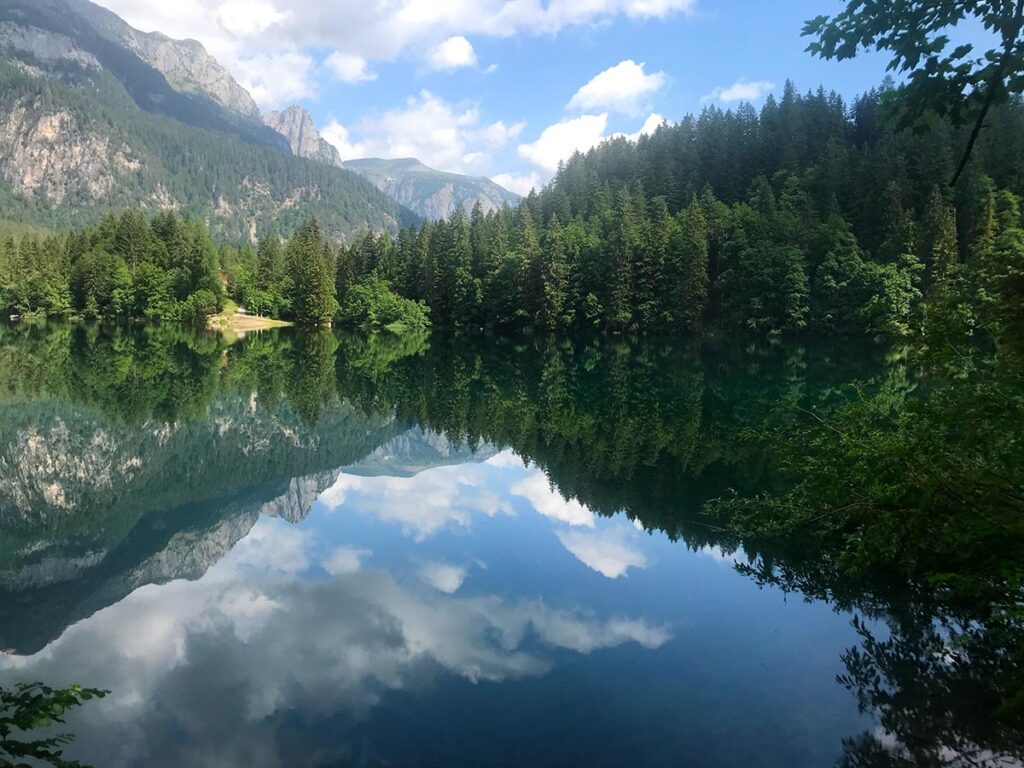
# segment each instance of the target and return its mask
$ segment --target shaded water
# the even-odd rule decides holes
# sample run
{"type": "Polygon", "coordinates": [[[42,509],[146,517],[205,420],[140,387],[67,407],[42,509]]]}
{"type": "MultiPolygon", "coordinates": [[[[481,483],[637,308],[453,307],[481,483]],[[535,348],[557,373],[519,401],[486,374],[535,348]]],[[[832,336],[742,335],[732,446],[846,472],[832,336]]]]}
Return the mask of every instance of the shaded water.
{"type": "Polygon", "coordinates": [[[786,403],[803,396],[848,397],[844,384],[906,376],[880,349],[720,345],[699,350],[665,342],[576,344],[457,339],[369,340],[274,331],[226,347],[218,338],[174,329],[121,330],[0,328],[0,649],[0,685],[27,679],[105,687],[113,694],[76,712],[70,722],[78,737],[66,754],[97,766],[251,765],[256,766],[424,765],[449,766],[823,766],[893,742],[858,693],[839,683],[853,664],[886,663],[873,641],[886,639],[899,598],[836,593],[804,574],[801,591],[783,591],[772,574],[800,568],[799,554],[739,540],[702,510],[706,499],[756,492],[771,481],[765,456],[744,434],[786,403]]]}

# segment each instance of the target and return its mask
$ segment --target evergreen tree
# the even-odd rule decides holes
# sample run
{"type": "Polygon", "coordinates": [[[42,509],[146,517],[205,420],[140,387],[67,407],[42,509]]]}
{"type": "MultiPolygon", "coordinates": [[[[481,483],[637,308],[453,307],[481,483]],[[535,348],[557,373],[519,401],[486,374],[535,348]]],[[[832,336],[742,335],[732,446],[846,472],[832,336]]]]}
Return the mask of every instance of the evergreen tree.
{"type": "Polygon", "coordinates": [[[316,220],[306,220],[289,240],[285,252],[285,274],[286,296],[289,302],[290,312],[295,321],[304,325],[328,325],[336,309],[335,288],[328,245],[316,220]]]}

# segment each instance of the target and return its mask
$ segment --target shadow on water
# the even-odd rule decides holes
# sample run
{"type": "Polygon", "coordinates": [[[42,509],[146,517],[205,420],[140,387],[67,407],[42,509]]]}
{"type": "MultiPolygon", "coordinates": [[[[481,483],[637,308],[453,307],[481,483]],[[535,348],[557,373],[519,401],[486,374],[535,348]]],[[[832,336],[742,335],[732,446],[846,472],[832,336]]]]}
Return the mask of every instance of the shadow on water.
{"type": "Polygon", "coordinates": [[[840,764],[851,766],[1019,764],[1024,755],[1024,643],[1021,603],[1021,421],[992,417],[988,394],[1019,415],[1021,395],[1013,377],[982,391],[978,376],[939,376],[912,351],[841,345],[760,345],[723,341],[701,347],[668,340],[571,342],[543,337],[524,341],[435,336],[389,338],[271,331],[226,346],[219,337],[175,328],[0,327],[0,645],[22,655],[38,652],[70,626],[145,585],[199,577],[249,532],[261,514],[299,521],[338,473],[414,427],[444,437],[453,445],[506,447],[542,470],[559,493],[606,517],[622,515],[695,551],[710,547],[736,557],[737,569],[753,580],[850,613],[859,642],[844,653],[839,679],[878,727],[846,740],[840,764]],[[927,500],[914,509],[906,496],[952,478],[968,496],[951,511],[927,500]],[[956,472],[915,479],[916,463],[930,445],[956,472]],[[983,458],[999,477],[980,477],[972,464],[983,458]],[[848,504],[863,511],[851,519],[848,504]]]}

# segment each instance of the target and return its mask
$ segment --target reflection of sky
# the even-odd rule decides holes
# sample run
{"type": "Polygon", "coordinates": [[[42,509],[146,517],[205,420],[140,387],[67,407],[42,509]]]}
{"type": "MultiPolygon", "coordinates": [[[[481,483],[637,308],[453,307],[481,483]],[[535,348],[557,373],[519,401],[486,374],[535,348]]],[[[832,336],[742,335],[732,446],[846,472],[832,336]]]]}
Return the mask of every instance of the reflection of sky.
{"type": "Polygon", "coordinates": [[[838,755],[841,739],[862,730],[851,696],[834,683],[841,651],[853,642],[847,619],[822,606],[784,600],[776,591],[761,590],[731,569],[731,556],[713,548],[696,553],[625,520],[603,518],[552,489],[543,473],[504,451],[484,462],[428,469],[408,478],[341,475],[299,526],[266,517],[199,581],[147,586],[72,628],[33,658],[0,657],[0,677],[103,685],[115,694],[78,712],[72,723],[80,735],[72,755],[103,765],[299,766],[423,762],[464,766],[504,761],[517,765],[825,765],[838,755]]]}

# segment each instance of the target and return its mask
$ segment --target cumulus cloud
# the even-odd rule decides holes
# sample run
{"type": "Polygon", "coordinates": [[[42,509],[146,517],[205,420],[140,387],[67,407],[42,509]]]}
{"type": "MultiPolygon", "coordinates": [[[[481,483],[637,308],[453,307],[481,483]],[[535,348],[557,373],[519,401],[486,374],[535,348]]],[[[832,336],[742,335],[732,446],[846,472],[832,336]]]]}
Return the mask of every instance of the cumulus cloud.
{"type": "Polygon", "coordinates": [[[332,120],[320,130],[321,136],[338,150],[340,156],[343,161],[369,156],[367,149],[363,144],[352,139],[347,128],[336,120],[332,120]]]}
{"type": "Polygon", "coordinates": [[[604,140],[608,119],[608,113],[592,115],[588,114],[558,122],[545,128],[536,141],[519,145],[518,154],[535,166],[549,174],[557,170],[559,162],[569,158],[576,151],[586,151],[604,140]]]}
{"type": "Polygon", "coordinates": [[[586,654],[631,643],[647,649],[657,649],[672,638],[667,628],[623,615],[601,618],[588,611],[554,608],[542,600],[506,600],[494,595],[467,598],[408,589],[384,571],[361,571],[327,581],[304,582],[282,573],[254,581],[249,573],[222,561],[202,579],[142,587],[120,602],[77,623],[39,654],[25,657],[0,656],[0,685],[16,680],[83,680],[112,690],[112,695],[76,713],[76,756],[99,766],[156,762],[162,765],[295,765],[294,743],[304,725],[321,730],[328,717],[339,726],[332,740],[317,743],[343,750],[360,747],[346,742],[345,723],[363,720],[391,694],[432,685],[444,678],[497,682],[544,675],[562,656],[551,649],[586,654]]]}
{"type": "Polygon", "coordinates": [[[717,87],[702,97],[701,101],[705,103],[715,101],[723,103],[731,103],[741,101],[756,101],[762,99],[775,88],[775,84],[767,81],[749,81],[741,78],[728,87],[717,87]]]}
{"type": "Polygon", "coordinates": [[[312,76],[316,64],[311,56],[296,50],[285,50],[276,52],[257,54],[237,60],[240,66],[239,82],[251,95],[258,105],[265,109],[275,109],[299,99],[311,99],[317,96],[317,88],[312,76]]]}
{"type": "Polygon", "coordinates": [[[363,119],[349,128],[333,120],[321,132],[325,139],[337,147],[343,159],[368,156],[388,158],[415,157],[429,166],[442,170],[461,173],[485,172],[491,163],[491,152],[500,149],[519,136],[525,123],[508,124],[502,121],[483,123],[476,104],[453,104],[427,90],[423,90],[416,96],[410,97],[402,107],[363,119]]]}
{"type": "Polygon", "coordinates": [[[666,122],[665,118],[661,115],[655,112],[650,114],[645,120],[643,124],[638,131],[631,133],[617,133],[612,136],[625,138],[632,141],[637,141],[641,136],[653,134],[659,126],[666,122]]]}
{"type": "Polygon", "coordinates": [[[368,550],[345,546],[334,549],[321,563],[322,568],[333,576],[355,573],[362,569],[364,560],[373,554],[368,550]]]}
{"type": "Polygon", "coordinates": [[[336,79],[346,83],[353,84],[373,81],[377,79],[377,74],[368,69],[368,61],[359,56],[336,51],[325,59],[324,64],[336,79]]]}
{"type": "Polygon", "coordinates": [[[543,180],[538,172],[534,171],[526,174],[516,174],[502,173],[494,175],[490,178],[498,185],[521,196],[525,196],[535,189],[539,190],[543,185],[543,180]]]}
{"type": "Polygon", "coordinates": [[[645,568],[648,562],[645,556],[628,537],[629,528],[611,528],[594,531],[584,531],[578,530],[560,531],[556,534],[564,547],[584,564],[608,578],[615,579],[626,575],[630,567],[645,568]]]}
{"type": "Polygon", "coordinates": [[[588,508],[575,500],[567,500],[556,490],[551,485],[547,477],[540,469],[534,468],[528,475],[509,488],[511,494],[526,498],[538,512],[548,518],[575,526],[594,527],[594,515],[588,508]]]}
{"type": "Polygon", "coordinates": [[[229,564],[245,566],[262,570],[292,574],[301,573],[309,568],[307,552],[310,542],[310,535],[306,531],[295,528],[280,519],[264,517],[258,520],[246,537],[241,540],[225,558],[229,564]]]}
{"type": "Polygon", "coordinates": [[[438,562],[425,562],[418,571],[418,576],[422,581],[440,592],[447,594],[453,594],[462,586],[468,574],[467,568],[438,562]]]}
{"type": "Polygon", "coordinates": [[[446,529],[471,528],[474,518],[481,515],[489,517],[510,512],[507,502],[486,486],[487,465],[466,464],[428,469],[410,477],[364,476],[341,473],[333,486],[322,494],[319,501],[330,510],[344,509],[367,515],[398,525],[407,534],[420,542],[446,529]]]}
{"type": "Polygon", "coordinates": [[[242,37],[247,37],[259,34],[271,26],[288,18],[289,13],[278,9],[271,3],[258,0],[228,0],[216,8],[216,18],[223,28],[230,30],[242,37]]]}
{"type": "Polygon", "coordinates": [[[620,112],[632,115],[639,113],[648,99],[654,95],[666,82],[667,76],[662,72],[647,74],[644,69],[645,63],[625,60],[598,74],[578,90],[569,101],[568,107],[584,111],[599,111],[604,110],[620,112]]]}
{"type": "Polygon", "coordinates": [[[476,66],[477,60],[476,53],[471,43],[464,36],[455,35],[430,48],[426,56],[428,67],[433,70],[440,71],[448,71],[460,68],[476,66]]]}
{"type": "MultiPolygon", "coordinates": [[[[273,92],[266,87],[266,70],[257,71],[262,57],[276,58],[280,53],[327,49],[373,61],[391,61],[411,51],[433,52],[451,40],[475,35],[499,38],[556,34],[567,27],[598,24],[623,16],[636,20],[691,13],[697,0],[554,0],[545,3],[520,0],[482,0],[478,2],[424,2],[420,0],[397,0],[385,3],[362,0],[288,0],[257,0],[253,3],[236,0],[185,0],[101,0],[101,4],[144,31],[158,30],[173,37],[199,39],[242,83],[265,83],[258,99],[263,107],[277,106],[280,102],[309,97],[309,83],[289,79],[273,92]],[[289,93],[285,85],[298,86],[289,93]]],[[[465,61],[466,45],[462,46],[461,61],[465,61]]]]}

